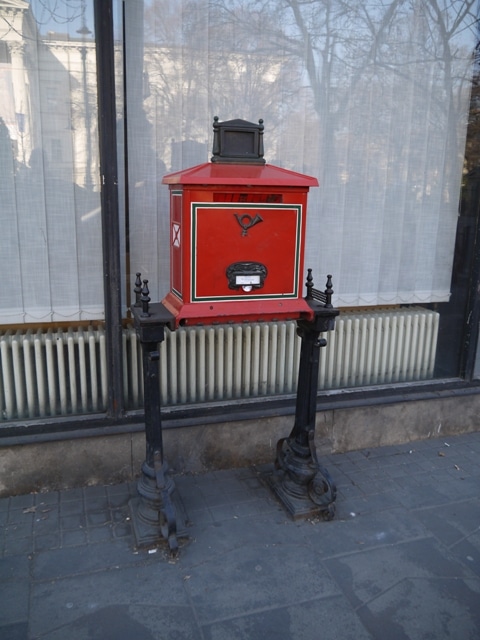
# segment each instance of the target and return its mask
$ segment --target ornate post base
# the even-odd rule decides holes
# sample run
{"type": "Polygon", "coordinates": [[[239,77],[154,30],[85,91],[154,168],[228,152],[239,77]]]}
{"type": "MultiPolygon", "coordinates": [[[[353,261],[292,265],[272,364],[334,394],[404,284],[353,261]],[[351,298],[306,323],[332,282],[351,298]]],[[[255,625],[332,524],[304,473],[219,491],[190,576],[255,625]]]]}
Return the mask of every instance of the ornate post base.
{"type": "Polygon", "coordinates": [[[129,501],[135,538],[137,548],[149,548],[157,546],[163,541],[167,541],[171,553],[175,555],[178,551],[178,538],[188,538],[187,527],[187,518],[184,506],[173,480],[169,475],[165,464],[161,465],[158,472],[145,461],[142,466],[142,474],[137,485],[138,496],[129,501]]]}
{"type": "Polygon", "coordinates": [[[310,447],[304,447],[300,445],[292,438],[281,439],[277,445],[277,455],[275,463],[276,471],[268,477],[268,481],[273,491],[293,519],[313,517],[320,517],[325,520],[330,520],[334,517],[335,511],[336,487],[327,470],[318,463],[313,436],[311,431],[310,447]]]}
{"type": "Polygon", "coordinates": [[[320,517],[326,520],[331,520],[335,513],[336,488],[327,470],[318,463],[314,439],[315,431],[316,404],[320,348],[326,346],[327,341],[319,337],[321,332],[326,332],[334,328],[334,321],[339,312],[331,306],[331,276],[328,276],[326,291],[322,292],[313,289],[311,271],[309,268],[307,280],[307,301],[315,314],[312,321],[299,320],[297,331],[302,340],[296,402],[295,424],[289,437],[280,440],[277,444],[275,471],[266,477],[267,482],[286,510],[293,519],[309,517],[320,517]]]}

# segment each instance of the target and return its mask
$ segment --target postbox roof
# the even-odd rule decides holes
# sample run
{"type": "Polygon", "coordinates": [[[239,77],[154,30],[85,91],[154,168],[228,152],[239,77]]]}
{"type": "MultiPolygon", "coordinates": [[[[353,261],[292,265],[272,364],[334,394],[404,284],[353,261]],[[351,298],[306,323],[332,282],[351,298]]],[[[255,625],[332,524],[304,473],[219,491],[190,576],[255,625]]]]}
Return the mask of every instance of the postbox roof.
{"type": "Polygon", "coordinates": [[[314,177],[267,164],[262,165],[246,164],[219,164],[207,162],[190,168],[165,175],[162,180],[163,184],[176,185],[236,185],[249,184],[249,185],[310,187],[319,186],[318,180],[314,177]]]}

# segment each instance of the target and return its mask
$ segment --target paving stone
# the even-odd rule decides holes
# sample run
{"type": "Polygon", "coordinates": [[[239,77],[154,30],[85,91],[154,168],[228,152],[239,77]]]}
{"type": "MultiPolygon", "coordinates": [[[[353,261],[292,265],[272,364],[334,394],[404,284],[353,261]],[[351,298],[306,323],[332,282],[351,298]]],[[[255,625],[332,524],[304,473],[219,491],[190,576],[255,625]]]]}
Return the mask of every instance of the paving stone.
{"type": "Polygon", "coordinates": [[[294,523],[279,506],[277,511],[254,518],[234,518],[192,527],[192,549],[187,547],[184,554],[187,562],[191,562],[191,557],[210,558],[214,556],[221,557],[224,553],[243,546],[254,546],[260,549],[291,543],[292,537],[298,544],[302,544],[301,533],[302,527],[312,528],[312,524],[294,523]]]}
{"type": "Polygon", "coordinates": [[[30,517],[22,522],[16,522],[5,525],[5,533],[6,539],[15,538],[19,538],[30,537],[32,534],[32,520],[34,520],[30,517]]]}
{"type": "Polygon", "coordinates": [[[93,497],[85,498],[85,510],[88,512],[94,512],[107,510],[109,507],[109,499],[105,496],[95,496],[93,497]]]}
{"type": "Polygon", "coordinates": [[[103,485],[94,485],[92,486],[88,486],[83,489],[83,494],[86,501],[96,498],[107,498],[107,486],[103,485]]]}
{"type": "Polygon", "coordinates": [[[21,622],[8,625],[0,625],[0,637],[4,640],[25,640],[28,636],[28,622],[21,622]]]}
{"type": "Polygon", "coordinates": [[[40,535],[35,536],[34,541],[34,551],[37,552],[57,548],[61,546],[61,536],[59,532],[55,532],[50,534],[40,535]]]}
{"type": "Polygon", "coordinates": [[[128,501],[131,496],[128,483],[123,483],[125,484],[121,484],[106,486],[105,489],[106,493],[109,499],[109,500],[114,497],[119,497],[123,498],[128,501]]]}
{"type": "MultiPolygon", "coordinates": [[[[99,640],[111,639],[140,640],[149,635],[108,635],[108,621],[113,622],[115,615],[126,624],[126,629],[142,631],[138,626],[130,627],[127,618],[121,614],[121,608],[126,612],[136,607],[144,612],[143,621],[144,626],[157,622],[158,610],[165,611],[167,606],[178,615],[189,617],[186,609],[189,605],[184,586],[184,578],[176,569],[174,565],[143,562],[137,566],[116,568],[112,565],[110,569],[76,576],[38,582],[33,587],[31,611],[31,633],[33,637],[52,638],[60,640],[74,638],[88,640],[96,636],[88,636],[88,631],[95,633],[95,621],[106,635],[98,636],[99,640]],[[78,635],[69,635],[70,630],[78,635]]],[[[158,630],[159,634],[164,632],[159,625],[158,630]]],[[[153,637],[162,639],[162,634],[153,637]]],[[[137,556],[138,561],[144,556],[137,556]]],[[[119,632],[124,633],[116,626],[119,632]]]]}
{"type": "Polygon", "coordinates": [[[451,555],[447,556],[444,551],[437,542],[430,538],[414,540],[390,547],[384,547],[351,554],[347,556],[325,560],[325,565],[353,606],[357,608],[393,588],[399,583],[406,579],[410,580],[424,578],[448,578],[455,579],[470,578],[473,574],[469,571],[451,555]]]}
{"type": "Polygon", "coordinates": [[[89,527],[87,534],[90,543],[107,542],[113,538],[113,526],[109,523],[96,527],[89,527]]]}
{"type": "Polygon", "coordinates": [[[115,509],[111,511],[111,516],[112,522],[117,523],[123,523],[130,520],[130,509],[126,506],[124,507],[115,509]]]}
{"type": "Polygon", "coordinates": [[[80,529],[78,530],[70,530],[62,532],[62,547],[77,546],[84,545],[88,542],[87,531],[84,529],[80,529]]]}
{"type": "Polygon", "coordinates": [[[402,506],[400,502],[397,498],[396,492],[392,491],[385,492],[338,501],[336,505],[336,514],[335,519],[341,519],[350,518],[353,512],[356,516],[369,514],[388,509],[397,508],[402,506]]]}
{"type": "Polygon", "coordinates": [[[104,543],[91,544],[87,548],[79,547],[57,549],[36,554],[33,560],[33,576],[35,580],[51,580],[66,576],[86,573],[90,571],[95,571],[135,561],[136,557],[131,547],[124,540],[114,540],[104,543]]]}
{"type": "Polygon", "coordinates": [[[186,640],[202,640],[197,625],[190,608],[170,605],[166,607],[159,604],[155,607],[125,606],[120,604],[102,608],[87,614],[67,625],[41,636],[47,640],[99,640],[164,640],[168,638],[186,640]]]}
{"type": "Polygon", "coordinates": [[[343,520],[334,519],[330,522],[318,522],[315,526],[302,529],[300,533],[307,542],[316,545],[317,551],[324,557],[329,557],[353,553],[379,546],[392,545],[409,540],[428,537],[428,533],[423,525],[416,518],[414,514],[403,508],[394,508],[365,514],[353,512],[353,516],[343,520]]]}
{"type": "Polygon", "coordinates": [[[191,525],[195,526],[196,528],[200,527],[204,525],[211,524],[215,521],[209,509],[205,508],[196,510],[192,509],[187,509],[188,518],[191,525]]]}
{"type": "Polygon", "coordinates": [[[191,489],[186,488],[180,489],[178,491],[187,512],[188,514],[192,510],[198,510],[207,508],[207,504],[206,499],[194,485],[191,489]]]}
{"type": "Polygon", "coordinates": [[[115,524],[112,530],[115,538],[120,538],[131,537],[133,533],[133,529],[131,523],[127,522],[120,524],[115,524]]]}
{"type": "Polygon", "coordinates": [[[472,434],[321,457],[338,487],[335,518],[328,523],[316,518],[293,522],[260,478],[262,469],[272,469],[272,464],[205,474],[176,476],[175,482],[191,522],[188,541],[181,540],[180,557],[171,559],[165,543],[155,553],[135,552],[128,498],[136,493],[136,482],[48,493],[0,500],[0,637],[6,640],[128,640],[134,639],[235,640],[240,639],[311,640],[335,638],[343,640],[468,640],[480,637],[478,616],[480,597],[480,454],[480,432],[472,434]]]}
{"type": "Polygon", "coordinates": [[[85,510],[84,504],[83,500],[71,500],[67,502],[62,502],[60,508],[60,512],[61,516],[65,517],[69,515],[75,515],[84,514],[85,510]]]}
{"type": "Polygon", "coordinates": [[[19,509],[23,509],[28,508],[34,506],[35,494],[29,494],[16,496],[10,498],[10,511],[19,509]]]}
{"type": "Polygon", "coordinates": [[[349,475],[341,470],[337,467],[329,466],[327,462],[326,468],[328,469],[337,488],[340,488],[345,485],[351,485],[352,481],[349,475]]]}
{"type": "Polygon", "coordinates": [[[74,514],[62,517],[60,517],[59,522],[60,528],[63,530],[68,530],[82,528],[86,526],[86,521],[85,514],[81,513],[77,514],[74,514]]]}
{"type": "Polygon", "coordinates": [[[83,502],[83,488],[73,488],[71,489],[64,490],[60,492],[60,499],[61,503],[64,503],[70,501],[83,502]]]}
{"type": "Polygon", "coordinates": [[[112,522],[110,511],[109,510],[105,511],[101,511],[87,512],[86,516],[87,520],[87,525],[93,527],[97,527],[101,525],[104,525],[112,522]]]}
{"type": "Polygon", "coordinates": [[[125,507],[128,503],[130,496],[128,491],[123,491],[120,493],[114,494],[116,493],[109,494],[108,499],[108,504],[110,508],[115,509],[125,507]]]}
{"type": "Polygon", "coordinates": [[[0,582],[0,627],[4,625],[10,625],[15,623],[28,621],[29,611],[29,605],[30,583],[28,579],[14,581],[0,582]]]}
{"type": "Polygon", "coordinates": [[[186,585],[201,624],[228,617],[243,615],[252,610],[291,605],[305,598],[305,584],[309,584],[309,593],[318,597],[325,597],[340,594],[339,589],[323,567],[318,557],[304,546],[289,544],[267,547],[243,546],[223,554],[221,564],[214,558],[190,569],[190,578],[186,585]]]}
{"type": "Polygon", "coordinates": [[[419,476],[415,476],[415,479],[404,479],[398,482],[399,486],[399,490],[397,494],[398,499],[403,506],[409,509],[416,509],[421,507],[434,505],[438,507],[449,504],[452,500],[452,495],[443,493],[433,480],[424,475],[419,481],[419,476]]]}
{"type": "Polygon", "coordinates": [[[270,640],[314,640],[318,638],[325,640],[353,639],[358,640],[369,640],[371,636],[362,625],[358,617],[343,596],[336,596],[299,603],[290,607],[285,607],[253,612],[247,615],[203,626],[204,640],[251,640],[255,639],[270,640]]]}
{"type": "Polygon", "coordinates": [[[391,640],[428,640],[433,639],[466,640],[478,640],[480,627],[480,610],[478,604],[480,600],[480,581],[442,578],[404,579],[387,591],[357,610],[360,619],[375,638],[387,638],[391,640]]]}
{"type": "Polygon", "coordinates": [[[2,583],[12,580],[20,580],[29,578],[30,566],[30,559],[26,556],[16,556],[14,557],[0,558],[0,574],[2,583]]]}
{"type": "Polygon", "coordinates": [[[31,536],[30,537],[18,538],[4,539],[4,543],[3,556],[13,556],[26,554],[30,554],[33,550],[34,542],[31,536]]]}
{"type": "Polygon", "coordinates": [[[436,538],[448,547],[457,543],[480,528],[480,499],[475,498],[467,500],[457,501],[453,502],[448,508],[439,510],[435,507],[430,507],[417,510],[415,513],[416,518],[421,521],[427,530],[437,537],[436,538]]]}
{"type": "MultiPolygon", "coordinates": [[[[391,491],[398,489],[398,484],[392,479],[388,477],[385,477],[385,473],[377,473],[368,475],[359,471],[348,474],[351,480],[352,486],[357,487],[364,495],[368,495],[391,491]]],[[[343,490],[349,485],[344,485],[341,490],[343,490]]]]}
{"type": "Polygon", "coordinates": [[[35,499],[35,505],[39,507],[52,506],[58,506],[60,501],[60,491],[51,491],[53,492],[48,492],[36,494],[35,499]]]}
{"type": "Polygon", "coordinates": [[[353,484],[346,484],[339,488],[337,488],[337,492],[340,497],[348,499],[362,498],[365,494],[362,488],[352,483],[353,484]]]}
{"type": "Polygon", "coordinates": [[[46,513],[37,513],[34,519],[33,525],[34,535],[44,535],[50,533],[56,533],[60,529],[59,518],[58,513],[53,510],[46,513]]]}
{"type": "Polygon", "coordinates": [[[450,549],[451,553],[473,571],[480,577],[480,531],[477,529],[476,531],[454,545],[450,549]]]}

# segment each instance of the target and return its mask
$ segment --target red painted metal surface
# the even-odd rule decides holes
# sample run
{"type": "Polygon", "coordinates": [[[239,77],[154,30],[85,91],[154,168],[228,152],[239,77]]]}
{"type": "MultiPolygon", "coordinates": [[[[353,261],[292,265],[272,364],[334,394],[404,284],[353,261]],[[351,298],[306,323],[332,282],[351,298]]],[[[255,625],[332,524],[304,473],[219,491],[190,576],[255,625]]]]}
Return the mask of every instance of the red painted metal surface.
{"type": "Polygon", "coordinates": [[[302,297],[304,276],[304,255],[307,197],[309,187],[319,185],[315,178],[269,165],[212,164],[207,163],[165,176],[163,182],[170,187],[171,290],[162,302],[176,316],[176,324],[208,324],[229,322],[310,318],[313,312],[302,297]]]}
{"type": "Polygon", "coordinates": [[[316,178],[271,165],[223,164],[205,163],[164,176],[162,183],[172,185],[252,185],[300,187],[310,187],[319,186],[316,178]]]}

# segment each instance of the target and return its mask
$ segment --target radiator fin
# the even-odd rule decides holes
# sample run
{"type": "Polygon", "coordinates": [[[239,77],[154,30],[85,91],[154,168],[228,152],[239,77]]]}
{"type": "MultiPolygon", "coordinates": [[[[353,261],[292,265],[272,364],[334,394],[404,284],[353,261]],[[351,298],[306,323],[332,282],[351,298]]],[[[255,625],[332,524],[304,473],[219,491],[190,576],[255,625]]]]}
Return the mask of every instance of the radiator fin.
{"type": "MultiPolygon", "coordinates": [[[[179,329],[174,332],[166,331],[166,338],[160,349],[160,392],[163,406],[295,393],[300,350],[295,321],[179,329]]],[[[3,420],[21,419],[105,411],[108,394],[105,333],[103,327],[56,330],[0,333],[0,412],[3,420]]],[[[439,319],[438,313],[418,307],[403,309],[362,312],[342,312],[336,322],[335,330],[325,335],[327,347],[320,350],[319,389],[354,387],[433,378],[439,319]]],[[[143,406],[142,351],[133,327],[123,330],[124,398],[129,410],[143,406]]]]}

